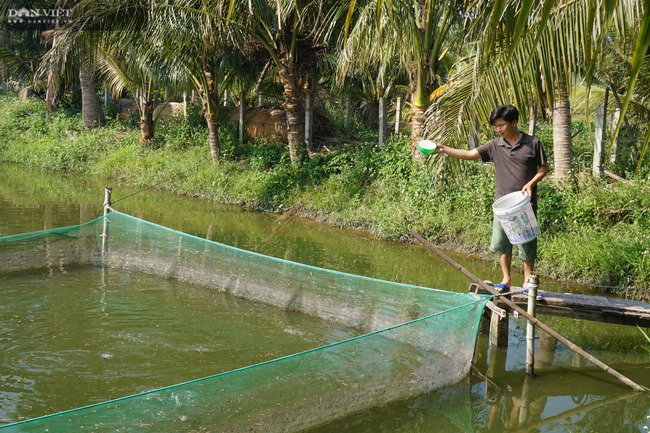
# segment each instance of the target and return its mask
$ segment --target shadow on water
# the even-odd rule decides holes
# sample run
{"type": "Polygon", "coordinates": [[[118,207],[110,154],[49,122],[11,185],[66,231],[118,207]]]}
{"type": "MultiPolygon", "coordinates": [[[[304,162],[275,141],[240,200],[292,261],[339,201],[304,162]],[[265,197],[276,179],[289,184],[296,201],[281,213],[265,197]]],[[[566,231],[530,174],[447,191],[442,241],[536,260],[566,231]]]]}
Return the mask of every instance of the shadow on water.
{"type": "MultiPolygon", "coordinates": [[[[146,220],[203,238],[272,256],[325,268],[399,282],[454,291],[466,291],[470,281],[424,247],[383,241],[365,233],[341,229],[299,218],[260,213],[181,196],[175,196],[151,189],[123,200],[118,200],[138,190],[112,181],[66,174],[33,172],[21,167],[0,164],[0,236],[82,223],[101,216],[104,186],[113,186],[113,199],[116,209],[146,220]]],[[[484,337],[479,337],[474,363],[482,376],[474,375],[454,386],[421,397],[394,403],[341,420],[312,431],[317,432],[457,432],[500,431],[645,432],[650,423],[650,398],[634,393],[607,374],[591,366],[568,349],[539,334],[537,342],[536,377],[528,380],[525,373],[525,320],[511,319],[508,350],[490,346],[484,337]]],[[[640,347],[647,344],[636,328],[559,318],[541,317],[543,321],[592,354],[640,384],[650,387],[650,355],[640,347]]],[[[493,281],[500,278],[500,272],[494,263],[454,254],[454,259],[479,277],[493,281]]],[[[550,291],[589,291],[575,286],[549,286],[550,291]]],[[[520,285],[524,277],[516,274],[514,284],[520,285]]]]}

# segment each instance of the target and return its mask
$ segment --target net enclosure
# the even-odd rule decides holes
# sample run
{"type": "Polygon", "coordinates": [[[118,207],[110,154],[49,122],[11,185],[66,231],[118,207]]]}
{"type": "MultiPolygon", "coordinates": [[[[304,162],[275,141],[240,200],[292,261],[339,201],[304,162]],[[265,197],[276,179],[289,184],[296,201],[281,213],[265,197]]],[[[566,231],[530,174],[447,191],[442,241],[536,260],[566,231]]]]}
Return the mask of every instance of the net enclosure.
{"type": "Polygon", "coordinates": [[[374,279],[315,267],[266,256],[189,235],[114,211],[85,224],[0,238],[0,275],[41,270],[49,267],[66,268],[97,266],[126,269],[178,280],[362,330],[363,335],[306,351],[211,376],[113,400],[15,423],[0,427],[1,433],[32,432],[285,432],[302,431],[363,410],[426,393],[458,382],[468,374],[483,309],[490,297],[444,291],[374,279]]]}

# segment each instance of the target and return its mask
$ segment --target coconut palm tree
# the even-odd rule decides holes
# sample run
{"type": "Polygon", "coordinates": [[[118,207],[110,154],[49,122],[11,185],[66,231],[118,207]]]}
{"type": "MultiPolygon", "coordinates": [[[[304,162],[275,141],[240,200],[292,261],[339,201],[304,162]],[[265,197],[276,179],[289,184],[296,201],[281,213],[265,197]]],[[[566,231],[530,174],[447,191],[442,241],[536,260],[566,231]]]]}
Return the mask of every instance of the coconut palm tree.
{"type": "MultiPolygon", "coordinates": [[[[147,2],[135,2],[128,0],[81,0],[74,9],[70,22],[64,28],[64,36],[57,43],[57,51],[52,57],[59,60],[64,59],[75,41],[84,40],[86,45],[91,44],[96,54],[98,46],[106,53],[119,51],[133,58],[127,61],[133,65],[140,64],[141,76],[138,86],[142,94],[153,82],[163,82],[163,75],[171,73],[186,76],[189,84],[197,90],[202,100],[203,110],[209,133],[209,144],[212,157],[215,162],[220,156],[217,107],[221,86],[230,71],[222,64],[232,45],[232,34],[228,26],[234,3],[224,0],[154,0],[147,2]],[[151,74],[154,64],[164,65],[166,72],[158,71],[158,78],[151,74]]],[[[141,106],[144,126],[151,124],[148,96],[141,106]]],[[[116,62],[112,68],[116,72],[119,66],[116,62]]]]}
{"type": "Polygon", "coordinates": [[[208,139],[213,161],[219,160],[220,156],[218,105],[220,96],[231,81],[236,71],[231,65],[232,57],[237,57],[235,41],[242,37],[237,27],[230,25],[231,14],[234,10],[234,3],[224,0],[178,0],[166,2],[152,13],[147,28],[147,37],[158,43],[167,54],[167,59],[171,68],[182,70],[184,75],[188,77],[188,84],[197,90],[202,102],[202,110],[207,124],[209,135],[208,139]]]}
{"type": "MultiPolygon", "coordinates": [[[[58,24],[58,18],[56,24],[43,23],[39,20],[33,19],[12,17],[11,10],[15,13],[20,4],[5,2],[0,2],[0,42],[0,61],[8,75],[27,84],[27,90],[41,90],[43,84],[36,72],[39,67],[41,59],[47,48],[48,38],[44,37],[51,28],[58,24]]],[[[50,89],[51,85],[46,87],[50,89]]]]}
{"type": "Polygon", "coordinates": [[[288,143],[291,161],[295,164],[299,161],[299,151],[304,139],[304,114],[305,110],[302,99],[304,89],[315,76],[316,64],[323,54],[328,43],[340,28],[336,25],[345,10],[336,0],[328,0],[317,2],[302,0],[252,0],[248,2],[249,8],[238,22],[254,42],[265,48],[275,64],[279,78],[284,88],[284,97],[283,108],[286,114],[288,143]]]}
{"type": "MultiPolygon", "coordinates": [[[[84,124],[87,128],[102,127],[105,123],[105,117],[95,89],[97,69],[97,43],[92,34],[84,33],[73,39],[65,37],[67,35],[64,29],[55,29],[45,33],[44,38],[53,42],[52,47],[43,57],[36,76],[41,77],[47,77],[48,85],[48,91],[54,91],[53,81],[72,82],[77,79],[81,87],[82,108],[82,117],[84,124]],[[57,77],[53,74],[61,74],[63,77],[57,77]]],[[[48,95],[46,99],[51,100],[52,96],[48,95]]],[[[48,112],[52,107],[48,106],[48,112]]]]}
{"type": "Polygon", "coordinates": [[[546,106],[553,110],[554,128],[554,149],[556,178],[566,178],[571,172],[572,158],[569,93],[571,82],[584,81],[588,89],[602,52],[603,42],[611,32],[632,27],[640,28],[636,46],[627,97],[629,103],[642,60],[650,40],[648,36],[648,15],[643,6],[633,0],[605,3],[589,0],[581,2],[544,0],[522,2],[506,0],[489,7],[480,2],[471,4],[465,15],[473,18],[467,30],[468,41],[475,41],[475,53],[468,63],[472,65],[471,71],[467,69],[448,85],[435,110],[429,111],[431,134],[455,143],[462,143],[468,128],[462,125],[471,123],[473,113],[480,113],[479,119],[487,119],[490,107],[507,102],[517,104],[522,112],[527,110],[527,86],[532,86],[546,106]]]}
{"type": "Polygon", "coordinates": [[[338,58],[336,70],[336,84],[348,94],[354,95],[357,100],[369,102],[372,108],[371,119],[376,119],[378,108],[378,102],[380,97],[390,97],[398,86],[408,87],[409,81],[408,69],[400,59],[403,45],[397,42],[401,36],[398,28],[387,26],[388,17],[384,16],[380,25],[382,36],[378,37],[376,21],[377,15],[377,3],[370,2],[363,5],[357,5],[354,23],[346,38],[343,34],[339,41],[341,49],[338,58]]]}
{"type": "Polygon", "coordinates": [[[446,75],[446,68],[443,60],[448,52],[459,45],[457,43],[462,16],[462,4],[453,0],[438,2],[423,0],[404,0],[388,2],[370,0],[364,3],[352,2],[347,24],[350,28],[349,37],[345,41],[346,47],[340,60],[344,63],[363,64],[371,61],[379,64],[378,80],[386,81],[385,72],[393,76],[396,63],[409,78],[411,98],[411,132],[412,144],[411,149],[414,156],[419,156],[416,143],[423,137],[426,110],[429,106],[433,92],[444,82],[444,77],[438,76],[441,72],[446,75]]]}
{"type": "Polygon", "coordinates": [[[148,147],[154,137],[155,123],[154,111],[155,103],[161,99],[163,89],[168,92],[176,87],[179,78],[177,71],[171,71],[165,68],[159,57],[151,55],[152,50],[135,51],[132,47],[142,47],[149,42],[134,34],[133,44],[126,50],[119,50],[114,47],[106,49],[100,46],[101,56],[99,64],[100,71],[106,78],[114,95],[119,95],[125,90],[133,96],[140,115],[140,144],[144,147],[148,147]]]}
{"type": "Polygon", "coordinates": [[[44,47],[39,43],[40,35],[35,35],[30,31],[27,35],[23,32],[20,34],[4,29],[0,29],[0,61],[5,67],[9,74],[14,77],[30,83],[34,80],[34,66],[38,66],[41,57],[44,52],[44,47]]]}

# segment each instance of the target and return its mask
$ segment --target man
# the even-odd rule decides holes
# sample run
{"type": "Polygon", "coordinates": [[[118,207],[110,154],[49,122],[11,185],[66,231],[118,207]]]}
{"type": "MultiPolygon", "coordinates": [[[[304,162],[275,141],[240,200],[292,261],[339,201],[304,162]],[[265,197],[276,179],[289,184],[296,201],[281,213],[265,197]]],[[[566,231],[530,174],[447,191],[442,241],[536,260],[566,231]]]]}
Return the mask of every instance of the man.
{"type": "MultiPolygon", "coordinates": [[[[517,127],[519,114],[517,109],[510,105],[495,107],[490,116],[490,121],[499,137],[492,140],[473,150],[462,150],[439,145],[435,153],[441,153],[456,158],[467,160],[481,159],[485,162],[492,161],[495,168],[495,193],[497,199],[509,193],[517,191],[527,192],[531,198],[531,204],[535,213],[537,209],[537,184],[547,175],[549,168],[544,150],[539,139],[519,131],[517,127]]],[[[503,275],[502,281],[494,286],[495,290],[503,294],[510,290],[511,280],[510,272],[512,257],[512,247],[497,217],[494,217],[492,239],[490,247],[492,251],[500,254],[500,263],[503,275]]],[[[537,253],[537,238],[529,242],[519,245],[518,250],[524,266],[524,282],[533,271],[537,253]]]]}

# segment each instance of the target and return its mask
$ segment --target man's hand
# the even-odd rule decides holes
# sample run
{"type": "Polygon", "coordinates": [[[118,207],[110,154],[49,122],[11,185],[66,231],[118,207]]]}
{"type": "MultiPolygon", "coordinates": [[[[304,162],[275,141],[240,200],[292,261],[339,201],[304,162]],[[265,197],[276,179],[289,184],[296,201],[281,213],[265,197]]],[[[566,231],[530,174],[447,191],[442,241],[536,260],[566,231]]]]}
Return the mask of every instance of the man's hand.
{"type": "Polygon", "coordinates": [[[525,185],[522,189],[522,193],[527,192],[531,198],[532,196],[532,188],[536,185],[546,176],[549,171],[549,166],[547,161],[539,169],[537,173],[534,178],[525,185]]]}

